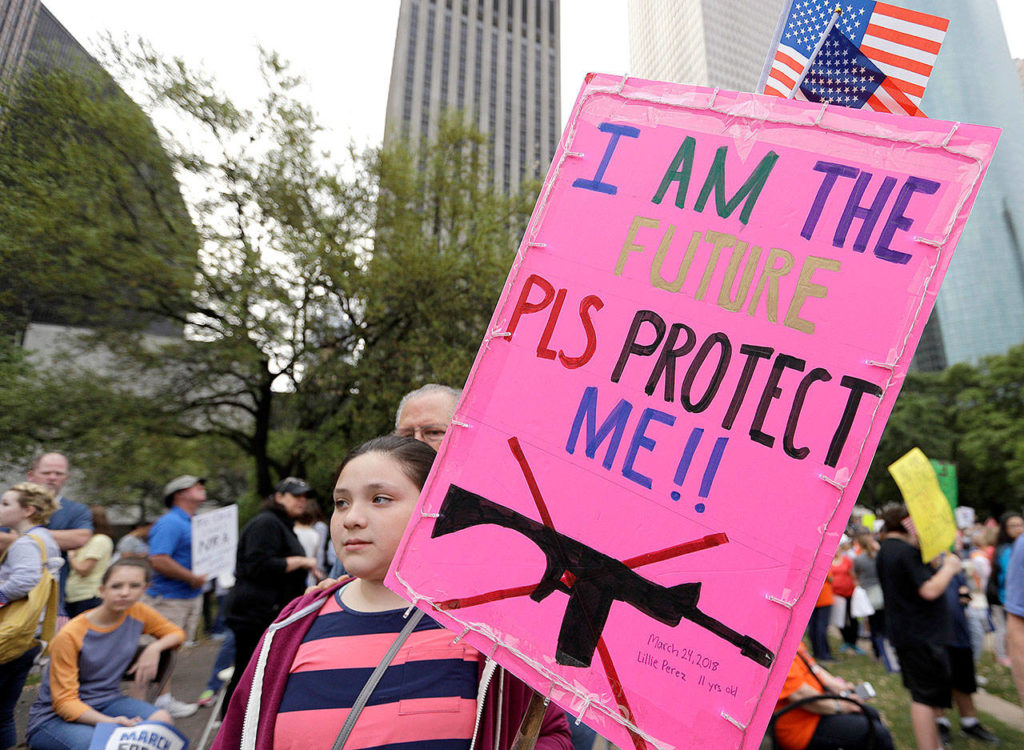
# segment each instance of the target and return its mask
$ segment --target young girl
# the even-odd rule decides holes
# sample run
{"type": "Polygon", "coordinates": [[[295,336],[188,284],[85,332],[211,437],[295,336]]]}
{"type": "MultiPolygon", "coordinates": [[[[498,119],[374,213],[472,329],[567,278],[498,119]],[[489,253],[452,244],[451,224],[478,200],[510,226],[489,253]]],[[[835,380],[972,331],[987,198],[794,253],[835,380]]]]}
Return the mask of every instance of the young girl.
{"type": "Polygon", "coordinates": [[[147,562],[123,557],[106,569],[99,591],[101,605],[75,617],[57,634],[51,645],[51,661],[41,680],[39,694],[30,711],[27,737],[29,746],[35,750],[63,750],[89,747],[95,725],[101,722],[111,722],[124,726],[133,726],[144,719],[172,724],[171,715],[149,703],[122,695],[119,682],[135,656],[139,635],[148,634],[158,638],[143,649],[131,670],[137,685],[145,685],[156,675],[161,652],[179,646],[184,640],[184,631],[140,601],[151,576],[147,562]]]}
{"type": "MultiPolygon", "coordinates": [[[[56,510],[55,495],[47,487],[26,482],[14,486],[0,497],[0,527],[7,527],[17,536],[0,561],[0,608],[26,597],[40,581],[45,567],[56,577],[63,562],[58,545],[44,525],[56,510]],[[47,553],[42,553],[38,542],[42,543],[47,553]]],[[[14,710],[29,671],[41,647],[37,644],[12,660],[0,665],[0,748],[13,747],[17,742],[14,718],[14,710]]]]}
{"type": "Polygon", "coordinates": [[[68,556],[69,571],[65,589],[66,610],[70,618],[100,605],[98,590],[104,573],[110,563],[114,548],[112,540],[112,532],[105,510],[102,506],[94,505],[90,507],[94,532],[89,541],[79,549],[71,551],[68,556]]]}
{"type": "MultiPolygon", "coordinates": [[[[371,673],[407,622],[409,604],[382,583],[433,462],[434,450],[416,439],[391,436],[369,441],[351,452],[343,461],[335,481],[331,536],[338,556],[351,576],[324,590],[315,591],[292,602],[268,630],[234,694],[213,750],[256,749],[330,748],[371,673]]],[[[344,749],[415,747],[422,750],[469,748],[474,735],[480,748],[510,747],[531,694],[525,684],[500,672],[483,681],[485,658],[469,646],[452,643],[454,636],[424,616],[391,662],[355,724],[344,749]],[[477,731],[477,702],[483,711],[477,731]]],[[[537,746],[542,750],[571,750],[571,743],[565,715],[552,705],[546,713],[537,746]]]]}

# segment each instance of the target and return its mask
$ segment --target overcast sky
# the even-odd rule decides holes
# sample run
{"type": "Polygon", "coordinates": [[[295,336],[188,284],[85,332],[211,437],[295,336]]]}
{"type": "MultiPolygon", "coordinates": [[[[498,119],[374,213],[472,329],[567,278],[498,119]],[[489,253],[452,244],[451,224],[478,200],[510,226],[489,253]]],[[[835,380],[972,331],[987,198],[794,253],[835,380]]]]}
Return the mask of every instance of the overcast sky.
{"type": "MultiPolygon", "coordinates": [[[[259,91],[256,48],[260,45],[281,54],[309,84],[309,100],[334,136],[327,145],[338,153],[353,139],[360,145],[376,145],[382,137],[399,2],[395,0],[249,0],[181,0],[170,2],[147,2],[140,0],[44,0],[44,4],[90,50],[101,32],[146,38],[164,55],[180,55],[193,64],[201,62],[229,94],[243,100],[259,91]]],[[[564,123],[587,71],[621,74],[629,71],[626,0],[561,0],[562,119],[564,123]]],[[[998,0],[1005,26],[1012,36],[1008,39],[1013,57],[1024,57],[1024,0],[998,0]]]]}

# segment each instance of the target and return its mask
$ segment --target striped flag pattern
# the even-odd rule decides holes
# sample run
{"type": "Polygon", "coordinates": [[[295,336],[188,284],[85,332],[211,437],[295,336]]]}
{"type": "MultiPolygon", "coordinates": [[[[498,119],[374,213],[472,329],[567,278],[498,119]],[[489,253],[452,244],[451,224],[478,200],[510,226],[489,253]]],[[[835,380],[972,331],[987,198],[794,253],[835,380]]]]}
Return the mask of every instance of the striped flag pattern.
{"type": "MultiPolygon", "coordinates": [[[[923,116],[919,106],[948,26],[948,19],[871,0],[842,0],[842,14],[835,25],[886,77],[864,105],[876,111],[923,116]]],[[[791,0],[776,49],[770,55],[771,63],[763,90],[765,94],[787,97],[794,88],[829,21],[836,5],[835,0],[791,0]]],[[[803,93],[797,92],[794,98],[805,99],[803,93]]]]}

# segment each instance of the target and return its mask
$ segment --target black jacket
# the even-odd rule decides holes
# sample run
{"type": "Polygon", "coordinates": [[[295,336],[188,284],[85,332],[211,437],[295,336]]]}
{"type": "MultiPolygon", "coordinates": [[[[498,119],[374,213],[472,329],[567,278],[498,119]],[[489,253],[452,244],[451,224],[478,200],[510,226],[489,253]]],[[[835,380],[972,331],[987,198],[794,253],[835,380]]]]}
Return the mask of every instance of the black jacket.
{"type": "Polygon", "coordinates": [[[294,521],[281,508],[270,508],[262,511],[243,528],[238,543],[235,575],[236,583],[226,600],[226,622],[230,626],[264,629],[271,624],[283,607],[293,599],[304,593],[308,571],[302,568],[286,573],[286,558],[292,556],[306,556],[305,552],[293,530],[294,521]]]}

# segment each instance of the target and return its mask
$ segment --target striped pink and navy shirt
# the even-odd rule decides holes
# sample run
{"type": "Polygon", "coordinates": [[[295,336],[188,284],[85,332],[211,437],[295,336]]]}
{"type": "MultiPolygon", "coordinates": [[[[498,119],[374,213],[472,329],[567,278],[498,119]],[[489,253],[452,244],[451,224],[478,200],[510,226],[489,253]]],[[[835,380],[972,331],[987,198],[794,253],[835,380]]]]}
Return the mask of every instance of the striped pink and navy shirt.
{"type": "MultiPolygon", "coordinates": [[[[452,645],[453,635],[425,616],[393,659],[364,708],[346,744],[346,750],[467,750],[475,723],[478,676],[478,652],[461,644],[452,645]]],[[[293,661],[275,725],[274,750],[305,750],[331,747],[361,689],[404,625],[403,610],[367,613],[354,611],[341,604],[340,589],[324,605],[301,644],[293,661]]]]}

